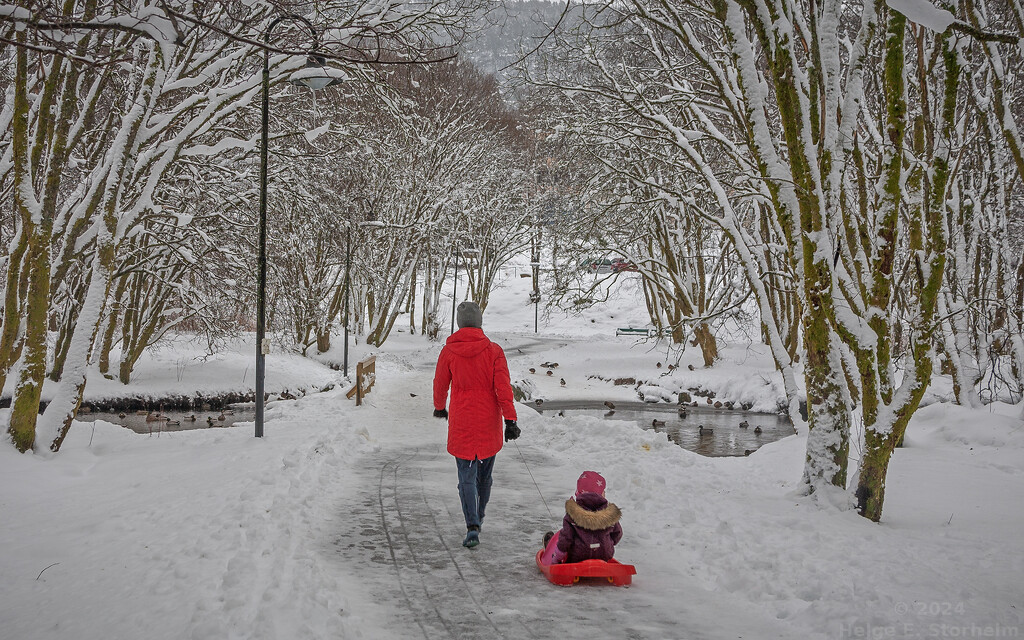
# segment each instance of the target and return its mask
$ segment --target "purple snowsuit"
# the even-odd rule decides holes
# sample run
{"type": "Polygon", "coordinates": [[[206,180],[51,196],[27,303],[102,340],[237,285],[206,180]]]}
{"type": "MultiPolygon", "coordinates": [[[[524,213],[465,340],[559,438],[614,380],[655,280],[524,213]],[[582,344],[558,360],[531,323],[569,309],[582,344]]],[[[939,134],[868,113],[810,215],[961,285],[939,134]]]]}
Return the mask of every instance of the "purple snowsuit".
{"type": "Polygon", "coordinates": [[[558,549],[567,554],[566,563],[575,563],[590,559],[610,560],[614,554],[614,547],[622,537],[622,529],[619,523],[621,516],[619,508],[597,493],[587,492],[581,494],[574,500],[570,499],[566,501],[566,513],[557,543],[558,549]]]}

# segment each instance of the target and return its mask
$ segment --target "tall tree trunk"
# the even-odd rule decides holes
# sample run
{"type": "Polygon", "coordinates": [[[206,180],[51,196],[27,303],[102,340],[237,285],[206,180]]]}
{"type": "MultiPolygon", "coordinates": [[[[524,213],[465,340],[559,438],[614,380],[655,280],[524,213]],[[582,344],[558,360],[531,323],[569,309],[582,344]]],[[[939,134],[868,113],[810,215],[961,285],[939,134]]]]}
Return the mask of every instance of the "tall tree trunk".
{"type": "MultiPolygon", "coordinates": [[[[52,232],[53,216],[46,209],[51,204],[45,196],[51,193],[55,196],[60,181],[53,168],[47,177],[43,201],[35,201],[35,188],[31,171],[46,144],[46,135],[40,131],[32,149],[29,148],[29,115],[27,53],[24,47],[16,46],[14,113],[12,120],[12,146],[14,165],[14,200],[27,242],[22,269],[26,271],[27,288],[24,307],[24,332],[21,362],[13,395],[8,430],[17,449],[23,452],[34,446],[39,403],[46,372],[47,344],[47,314],[49,303],[50,236],[52,232]]],[[[44,115],[50,107],[55,84],[62,62],[58,55],[42,96],[40,113],[44,115]]],[[[26,42],[23,30],[15,35],[20,43],[26,42]]]]}
{"type": "Polygon", "coordinates": [[[331,335],[329,327],[325,328],[323,327],[317,330],[316,339],[317,349],[319,353],[324,353],[330,350],[331,342],[331,335]]]}
{"type": "Polygon", "coordinates": [[[694,327],[694,333],[696,341],[701,349],[705,367],[711,367],[718,358],[718,350],[717,341],[713,332],[708,324],[703,322],[694,327]]]}
{"type": "Polygon", "coordinates": [[[109,311],[107,319],[107,325],[103,335],[99,351],[98,363],[100,373],[105,376],[108,376],[110,369],[110,354],[113,347],[114,337],[118,324],[123,295],[127,284],[127,278],[123,277],[118,279],[117,286],[110,302],[109,311]]]}
{"type": "MultiPolygon", "coordinates": [[[[78,311],[75,307],[78,295],[76,291],[74,298],[69,300],[66,316],[59,327],[59,332],[54,347],[53,361],[48,378],[52,381],[58,381],[62,374],[66,360],[72,336],[77,325],[78,311]]],[[[55,320],[60,317],[55,313],[51,313],[51,320],[55,320]]]]}
{"type": "Polygon", "coordinates": [[[27,272],[23,267],[23,261],[30,240],[23,225],[18,231],[12,250],[8,257],[8,268],[5,293],[4,319],[0,341],[0,392],[2,392],[11,368],[20,356],[20,341],[22,305],[25,296],[23,290],[27,288],[27,272]]]}
{"type": "MultiPolygon", "coordinates": [[[[918,307],[913,322],[912,367],[903,383],[901,390],[883,416],[871,423],[865,416],[865,450],[856,492],[859,513],[877,523],[881,518],[885,492],[885,480],[889,461],[895,448],[902,440],[911,416],[916,410],[931,380],[934,346],[934,330],[944,274],[946,251],[946,197],[950,173],[949,164],[950,151],[956,118],[960,68],[958,50],[950,45],[949,36],[941,33],[940,40],[945,72],[942,108],[938,123],[935,149],[926,178],[930,180],[925,203],[912,218],[909,249],[915,260],[914,266],[920,290],[917,303],[918,307]]],[[[902,16],[894,11],[893,23],[904,24],[902,16]]]]}
{"type": "Polygon", "coordinates": [[[13,395],[9,429],[17,449],[23,452],[34,446],[36,438],[36,428],[42,388],[46,372],[47,343],[46,326],[49,297],[49,242],[45,239],[48,229],[34,233],[27,254],[26,267],[29,273],[29,288],[26,303],[24,344],[21,365],[13,395]]]}
{"type": "Polygon", "coordinates": [[[414,269],[412,273],[411,280],[410,291],[406,308],[406,311],[409,315],[409,329],[411,335],[416,335],[416,320],[415,318],[416,312],[417,269],[414,269]]]}
{"type": "MultiPolygon", "coordinates": [[[[775,48],[769,67],[776,93],[785,141],[789,150],[789,168],[794,185],[799,217],[800,241],[803,295],[806,302],[802,322],[805,352],[805,379],[809,425],[804,481],[811,493],[826,484],[845,488],[848,464],[850,417],[840,358],[836,351],[835,320],[831,255],[820,193],[829,191],[819,183],[818,167],[807,154],[812,147],[808,143],[814,136],[815,115],[804,111],[793,70],[796,64],[791,48],[795,43],[777,38],[767,49],[775,48]]],[[[817,96],[811,96],[811,102],[816,104],[817,96]]]]}

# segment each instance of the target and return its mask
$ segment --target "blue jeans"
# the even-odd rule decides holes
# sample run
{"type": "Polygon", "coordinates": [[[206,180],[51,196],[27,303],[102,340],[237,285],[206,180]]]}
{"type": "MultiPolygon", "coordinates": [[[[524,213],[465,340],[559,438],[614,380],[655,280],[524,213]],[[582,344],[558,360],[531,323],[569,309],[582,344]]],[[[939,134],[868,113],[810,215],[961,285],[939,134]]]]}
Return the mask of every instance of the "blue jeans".
{"type": "Polygon", "coordinates": [[[483,460],[468,460],[456,458],[459,481],[458,487],[465,519],[467,527],[474,526],[479,527],[483,520],[492,485],[492,473],[495,455],[483,460]]]}

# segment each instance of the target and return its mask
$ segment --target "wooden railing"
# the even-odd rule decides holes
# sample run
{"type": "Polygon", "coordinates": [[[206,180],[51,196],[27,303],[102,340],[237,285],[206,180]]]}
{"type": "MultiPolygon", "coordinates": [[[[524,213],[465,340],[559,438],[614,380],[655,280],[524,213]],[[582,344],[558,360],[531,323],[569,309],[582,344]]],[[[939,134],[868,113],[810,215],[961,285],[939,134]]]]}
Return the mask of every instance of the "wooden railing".
{"type": "Polygon", "coordinates": [[[376,357],[372,356],[356,364],[356,376],[355,385],[346,393],[346,397],[350,399],[355,395],[357,407],[362,404],[362,399],[369,393],[375,382],[375,367],[376,357]]]}

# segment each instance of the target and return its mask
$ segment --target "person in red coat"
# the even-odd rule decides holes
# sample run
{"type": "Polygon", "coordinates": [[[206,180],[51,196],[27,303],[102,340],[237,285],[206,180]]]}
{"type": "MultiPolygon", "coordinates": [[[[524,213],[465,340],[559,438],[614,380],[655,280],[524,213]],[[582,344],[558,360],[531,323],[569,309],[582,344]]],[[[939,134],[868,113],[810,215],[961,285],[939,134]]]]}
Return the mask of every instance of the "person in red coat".
{"type": "Polygon", "coordinates": [[[482,330],[482,311],[476,303],[467,300],[458,306],[456,317],[459,329],[449,337],[438,358],[433,385],[434,417],[448,419],[447,451],[456,458],[459,481],[458,486],[467,528],[463,546],[473,547],[479,544],[479,534],[491,488],[494,461],[504,442],[520,436],[507,362],[503,350],[485,336],[482,330]],[[451,391],[451,401],[446,411],[449,387],[451,391]]]}

